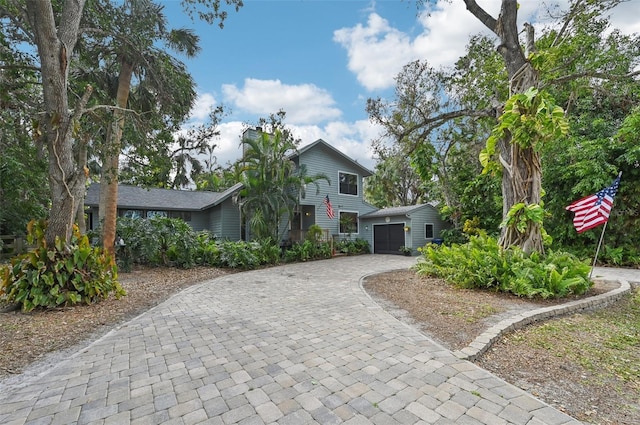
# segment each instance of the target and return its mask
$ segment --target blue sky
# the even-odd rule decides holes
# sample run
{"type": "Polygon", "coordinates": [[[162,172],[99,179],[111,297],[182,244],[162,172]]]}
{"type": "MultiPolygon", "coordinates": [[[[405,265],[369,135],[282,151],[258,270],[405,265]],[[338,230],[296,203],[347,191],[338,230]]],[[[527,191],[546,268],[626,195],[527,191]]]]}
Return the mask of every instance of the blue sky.
{"type": "MultiPolygon", "coordinates": [[[[462,54],[470,34],[487,31],[464,7],[462,0],[432,1],[428,10],[418,10],[415,1],[307,0],[247,0],[238,12],[230,12],[223,29],[190,20],[182,11],[178,0],[164,0],[165,12],[173,28],[192,27],[200,37],[202,50],[196,59],[183,59],[197,84],[198,101],[192,112],[190,125],[201,123],[213,107],[223,104],[229,112],[220,126],[221,136],[214,151],[221,166],[238,158],[240,135],[244,124],[255,124],[258,119],[282,109],[287,112],[286,123],[302,141],[302,146],[321,138],[373,170],[375,162],[369,146],[380,130],[369,122],[365,111],[366,99],[372,97],[392,97],[394,87],[394,77],[406,63],[416,59],[426,59],[434,66],[449,66],[462,54]]],[[[614,25],[627,33],[640,32],[640,1],[633,0],[620,6],[613,17],[614,25]]],[[[523,0],[519,14],[520,20],[545,24],[538,16],[540,1],[523,0]]],[[[478,0],[479,4],[496,17],[499,9],[500,0],[478,0]]]]}

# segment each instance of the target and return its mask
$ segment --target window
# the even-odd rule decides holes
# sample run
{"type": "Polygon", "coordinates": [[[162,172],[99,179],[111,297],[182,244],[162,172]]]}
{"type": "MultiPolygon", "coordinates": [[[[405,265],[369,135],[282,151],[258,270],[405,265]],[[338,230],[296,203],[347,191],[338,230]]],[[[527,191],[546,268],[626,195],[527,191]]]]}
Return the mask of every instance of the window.
{"type": "Polygon", "coordinates": [[[161,217],[164,218],[168,217],[168,213],[166,211],[158,210],[148,210],[146,214],[147,218],[161,217]]]}
{"type": "Polygon", "coordinates": [[[345,234],[355,234],[359,233],[358,230],[358,212],[342,212],[341,210],[339,218],[340,228],[340,233],[345,234]]]}
{"type": "Polygon", "coordinates": [[[434,238],[434,225],[432,224],[425,224],[425,239],[430,239],[434,238]]]}
{"type": "Polygon", "coordinates": [[[352,174],[343,172],[339,172],[339,193],[342,194],[354,195],[358,195],[358,177],[356,174],[352,174]]]}
{"type": "Polygon", "coordinates": [[[187,222],[191,221],[191,212],[189,211],[171,211],[169,216],[171,217],[169,218],[179,218],[187,222]]]}
{"type": "Polygon", "coordinates": [[[121,216],[127,218],[133,218],[135,219],[144,217],[144,211],[142,210],[124,210],[122,211],[121,212],[121,216]]]}

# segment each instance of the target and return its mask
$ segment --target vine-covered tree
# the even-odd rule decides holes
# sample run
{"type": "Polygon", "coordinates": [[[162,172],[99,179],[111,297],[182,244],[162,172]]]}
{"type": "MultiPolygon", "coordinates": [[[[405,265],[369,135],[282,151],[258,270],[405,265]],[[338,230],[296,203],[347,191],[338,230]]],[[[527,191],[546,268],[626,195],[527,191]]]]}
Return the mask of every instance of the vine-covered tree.
{"type": "MultiPolygon", "coordinates": [[[[503,222],[500,243],[502,247],[518,246],[527,252],[543,251],[543,237],[542,172],[541,151],[546,144],[565,141],[568,128],[564,110],[557,105],[550,94],[553,87],[574,84],[573,100],[596,91],[603,81],[622,80],[631,82],[637,73],[628,62],[612,64],[609,60],[612,51],[628,50],[634,41],[615,32],[608,36],[599,28],[582,24],[600,17],[618,4],[618,0],[597,1],[574,0],[559,20],[558,30],[548,30],[537,44],[532,25],[526,24],[522,30],[517,27],[517,0],[502,0],[498,17],[491,16],[474,0],[463,0],[468,10],[498,37],[497,51],[501,66],[496,68],[495,55],[467,58],[483,64],[479,73],[473,72],[474,62],[458,63],[453,70],[433,70],[424,61],[407,67],[398,79],[395,107],[379,99],[369,101],[367,108],[371,118],[384,126],[395,140],[412,139],[427,144],[437,139],[437,130],[447,126],[457,126],[456,121],[472,118],[496,120],[493,129],[481,158],[486,169],[502,175],[503,222]],[[519,34],[525,34],[525,40],[519,39],[519,34]]],[[[423,152],[418,143],[415,147],[416,152],[423,152]]]]}

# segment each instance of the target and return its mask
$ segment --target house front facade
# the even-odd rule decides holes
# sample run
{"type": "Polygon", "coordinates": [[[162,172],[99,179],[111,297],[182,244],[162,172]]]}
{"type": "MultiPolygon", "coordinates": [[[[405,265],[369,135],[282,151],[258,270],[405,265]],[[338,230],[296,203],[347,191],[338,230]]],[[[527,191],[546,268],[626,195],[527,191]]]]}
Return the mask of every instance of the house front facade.
{"type": "MultiPolygon", "coordinates": [[[[440,232],[449,226],[440,217],[435,206],[430,204],[378,209],[364,200],[364,181],[372,172],[322,139],[318,140],[299,149],[289,157],[298,167],[305,167],[307,176],[324,174],[329,180],[319,179],[316,184],[310,184],[299,194],[298,207],[291,220],[287,217],[282,217],[280,233],[285,244],[304,240],[307,231],[314,224],[323,229],[325,240],[362,239],[368,241],[373,253],[400,254],[400,247],[408,247],[415,254],[415,249],[440,238],[440,232]]],[[[223,192],[213,192],[141,188],[132,186],[120,185],[118,196],[118,214],[123,217],[146,218],[157,216],[182,218],[197,231],[206,230],[221,239],[236,240],[252,238],[243,228],[243,218],[234,197],[242,189],[243,185],[239,183],[223,192]]],[[[98,228],[99,184],[95,183],[88,188],[85,204],[89,216],[88,227],[92,229],[98,228]]],[[[249,128],[242,137],[259,137],[259,130],[249,128]]]]}
{"type": "Polygon", "coordinates": [[[298,211],[289,225],[289,239],[294,241],[304,239],[304,235],[311,225],[316,224],[322,228],[331,238],[367,239],[368,235],[361,225],[360,217],[377,209],[364,201],[363,188],[363,179],[373,174],[370,170],[345,155],[322,139],[318,140],[300,149],[291,158],[298,167],[305,166],[309,176],[320,174],[325,174],[329,181],[319,180],[317,189],[314,184],[308,185],[307,190],[300,194],[298,211]],[[333,217],[330,217],[329,208],[333,211],[333,217]]]}

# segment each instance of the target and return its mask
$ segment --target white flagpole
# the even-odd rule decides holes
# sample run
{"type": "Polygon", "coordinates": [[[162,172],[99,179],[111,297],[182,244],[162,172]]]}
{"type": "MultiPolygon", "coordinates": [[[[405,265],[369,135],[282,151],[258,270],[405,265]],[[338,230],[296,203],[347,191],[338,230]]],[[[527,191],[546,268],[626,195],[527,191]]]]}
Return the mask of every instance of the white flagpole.
{"type": "Polygon", "coordinates": [[[608,219],[604,224],[603,229],[597,247],[596,253],[593,261],[592,268],[589,275],[589,276],[590,281],[595,267],[603,239],[604,235],[608,223],[608,219]]]}

